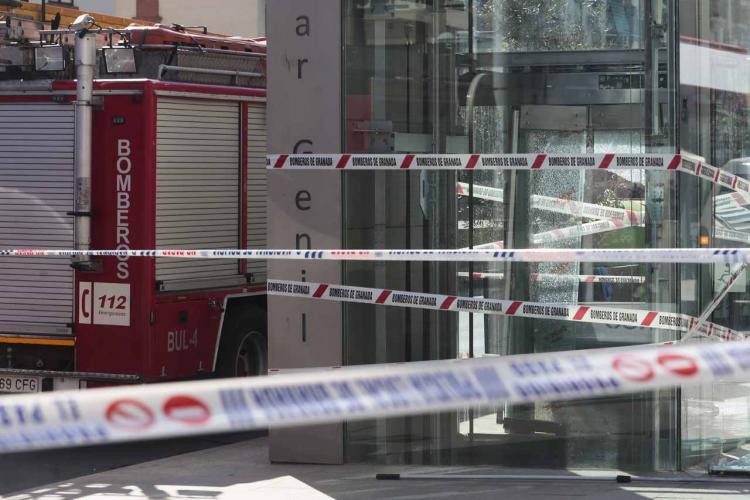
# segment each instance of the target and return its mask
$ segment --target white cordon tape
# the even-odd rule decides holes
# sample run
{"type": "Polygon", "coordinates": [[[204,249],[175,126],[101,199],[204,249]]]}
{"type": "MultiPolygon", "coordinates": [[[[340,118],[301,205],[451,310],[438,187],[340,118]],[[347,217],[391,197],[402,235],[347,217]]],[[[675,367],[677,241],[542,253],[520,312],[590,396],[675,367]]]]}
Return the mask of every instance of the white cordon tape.
{"type": "MultiPolygon", "coordinates": [[[[495,249],[500,250],[504,249],[504,241],[500,240],[500,241],[491,242],[483,244],[481,244],[473,246],[473,249],[495,249]]],[[[467,247],[463,249],[469,249],[471,248],[467,247]]]]}
{"type": "MultiPolygon", "coordinates": [[[[531,273],[530,280],[536,282],[547,282],[552,283],[564,281],[568,282],[572,281],[584,283],[632,284],[642,284],[646,282],[645,277],[641,276],[600,275],[577,275],[546,273],[531,273]]],[[[500,272],[474,272],[470,275],[475,279],[504,279],[504,273],[500,272]]],[[[457,272],[458,277],[469,278],[470,273],[466,272],[457,272]]]]}
{"type": "Polygon", "coordinates": [[[0,452],[78,446],[264,428],[273,428],[426,413],[481,406],[495,407],[504,402],[525,403],[616,395],[716,381],[747,380],[750,375],[750,342],[725,343],[575,351],[474,359],[349,367],[324,372],[284,374],[274,376],[160,384],[64,392],[3,396],[0,417],[0,452]]]}
{"type": "Polygon", "coordinates": [[[532,195],[531,200],[531,207],[534,208],[578,217],[602,220],[609,220],[622,223],[625,225],[638,225],[643,224],[644,218],[642,212],[636,212],[631,210],[563,199],[538,195],[532,195]]]}
{"type": "Polygon", "coordinates": [[[162,250],[71,250],[49,249],[0,249],[0,257],[71,257],[80,256],[103,257],[148,257],[171,258],[220,259],[299,260],[367,261],[466,262],[596,262],[661,263],[694,263],[698,264],[721,263],[725,264],[750,263],[750,248],[688,248],[666,249],[539,249],[498,250],[484,249],[434,249],[334,250],[250,249],[180,250],[176,249],[162,250]]]}
{"type": "Polygon", "coordinates": [[[730,241],[735,241],[743,243],[750,244],[750,234],[746,232],[733,230],[717,227],[715,230],[715,238],[718,239],[730,241]]]}
{"type": "MultiPolygon", "coordinates": [[[[464,297],[450,295],[434,294],[306,282],[279,280],[267,280],[267,291],[269,295],[306,298],[341,302],[360,303],[434,310],[477,313],[543,319],[553,319],[566,321],[661,329],[686,332],[698,322],[697,318],[683,314],[644,310],[568,304],[540,303],[533,302],[464,297]]],[[[703,335],[723,340],[744,340],[745,335],[722,326],[707,322],[697,330],[703,335]]]]}
{"type": "Polygon", "coordinates": [[[734,192],[716,196],[715,201],[717,209],[720,209],[726,207],[743,207],[750,204],[750,194],[745,193],[741,192],[734,192]]]}
{"type": "MultiPolygon", "coordinates": [[[[503,189],[479,185],[475,184],[473,194],[475,198],[501,203],[503,202],[503,189]]],[[[460,196],[469,196],[470,190],[470,186],[468,183],[458,182],[456,184],[456,194],[460,196]]]]}
{"type": "Polygon", "coordinates": [[[456,276],[463,278],[469,278],[470,276],[474,279],[496,279],[500,280],[504,279],[505,274],[501,272],[472,272],[471,274],[468,272],[458,272],[456,276]]]}
{"type": "Polygon", "coordinates": [[[642,226],[632,226],[629,221],[611,220],[598,220],[596,221],[556,229],[534,234],[531,235],[532,244],[537,245],[541,245],[568,239],[608,232],[631,227],[644,227],[642,226]]]}
{"type": "MultiPolygon", "coordinates": [[[[601,220],[611,220],[624,222],[628,225],[638,225],[643,223],[643,213],[631,210],[571,200],[540,195],[531,195],[531,207],[537,209],[579,217],[601,220]]],[[[503,202],[503,190],[486,186],[475,185],[473,194],[474,198],[497,202],[503,202]]],[[[458,181],[456,193],[461,196],[469,196],[469,184],[458,181]]]]}
{"type": "Polygon", "coordinates": [[[565,275],[549,273],[533,273],[530,275],[531,281],[548,281],[573,280],[585,283],[598,283],[621,284],[642,284],[646,282],[645,277],[641,276],[604,275],[565,275]]]}
{"type": "Polygon", "coordinates": [[[388,154],[384,155],[366,154],[267,155],[267,168],[271,170],[281,169],[306,170],[404,170],[543,170],[630,170],[673,171],[685,172],[738,192],[750,193],[750,182],[735,175],[705,163],[699,158],[689,154],[603,154],[579,155],[538,153],[534,154],[388,154]]]}

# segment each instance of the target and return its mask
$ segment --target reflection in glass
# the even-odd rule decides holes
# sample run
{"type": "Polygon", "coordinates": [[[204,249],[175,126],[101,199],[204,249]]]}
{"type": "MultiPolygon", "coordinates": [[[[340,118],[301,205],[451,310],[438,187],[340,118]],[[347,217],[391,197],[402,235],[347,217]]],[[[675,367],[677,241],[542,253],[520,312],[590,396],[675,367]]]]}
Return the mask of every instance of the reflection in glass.
{"type": "MultiPolygon", "coordinates": [[[[745,177],[750,173],[746,77],[718,78],[714,75],[746,71],[750,15],[745,2],[680,2],[679,18],[675,1],[607,0],[486,0],[401,2],[373,0],[363,3],[345,2],[345,122],[347,152],[524,153],[562,154],[688,152],[745,177]]],[[[633,169],[629,171],[479,172],[351,172],[345,174],[345,241],[348,248],[610,248],[693,247],[708,243],[739,246],[750,243],[750,196],[740,198],[694,177],[633,169]]],[[[717,463],[729,448],[736,454],[747,431],[748,400],[744,384],[718,384],[714,386],[567,402],[466,409],[453,413],[347,424],[347,460],[389,463],[464,464],[606,468],[632,470],[671,470],[717,463]]],[[[524,264],[347,263],[343,279],[349,284],[503,299],[528,300],[559,306],[605,304],[610,307],[681,312],[698,316],[721,287],[725,270],[710,266],[603,263],[524,264]]],[[[345,358],[349,364],[409,361],[613,347],[677,340],[675,331],[468,313],[455,314],[351,304],[345,306],[345,358]]],[[[746,279],[712,312],[711,321],[737,329],[750,329],[746,279]]]]}

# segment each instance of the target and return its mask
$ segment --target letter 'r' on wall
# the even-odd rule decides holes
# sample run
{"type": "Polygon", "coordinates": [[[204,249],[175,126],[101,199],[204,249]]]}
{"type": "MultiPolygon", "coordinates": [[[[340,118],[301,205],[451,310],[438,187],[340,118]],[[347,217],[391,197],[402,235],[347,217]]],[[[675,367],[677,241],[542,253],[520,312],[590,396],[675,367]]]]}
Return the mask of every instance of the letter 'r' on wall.
{"type": "MultiPolygon", "coordinates": [[[[267,3],[268,65],[268,154],[308,153],[329,153],[341,151],[341,0],[272,0],[267,3]]],[[[268,188],[269,248],[342,248],[341,175],[337,172],[310,171],[269,171],[268,188]]],[[[340,302],[315,303],[299,298],[268,296],[269,368],[276,369],[338,366],[342,364],[342,311],[340,302]]],[[[343,463],[343,427],[339,424],[270,431],[270,459],[277,462],[343,463]]],[[[302,274],[308,281],[337,283],[341,278],[341,264],[336,262],[269,261],[269,275],[275,279],[297,280],[302,274]]]]}

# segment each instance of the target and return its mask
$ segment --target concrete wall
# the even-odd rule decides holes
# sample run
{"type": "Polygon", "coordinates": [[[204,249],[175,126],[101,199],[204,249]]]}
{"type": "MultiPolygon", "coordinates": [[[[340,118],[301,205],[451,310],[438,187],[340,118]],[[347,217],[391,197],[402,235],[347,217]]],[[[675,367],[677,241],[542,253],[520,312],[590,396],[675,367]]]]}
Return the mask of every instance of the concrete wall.
{"type": "MultiPolygon", "coordinates": [[[[122,15],[117,13],[118,11],[118,4],[123,2],[127,3],[132,1],[134,6],[134,0],[76,0],[74,5],[82,11],[87,12],[96,12],[109,15],[122,15]]],[[[30,0],[30,3],[41,4],[41,0],[30,0]]],[[[133,17],[128,15],[123,17],[133,17]]]]}
{"type": "Polygon", "coordinates": [[[251,37],[265,36],[265,6],[266,0],[220,0],[219,2],[202,0],[159,0],[159,13],[164,24],[178,23],[184,25],[206,25],[211,32],[232,35],[251,37]]]}
{"type": "MultiPolygon", "coordinates": [[[[265,10],[266,0],[150,0],[158,4],[160,15],[164,24],[178,23],[184,25],[207,25],[209,32],[249,37],[265,36],[265,10]]],[[[82,12],[96,12],[104,14],[128,18],[138,18],[137,0],[76,0],[75,4],[82,12]]],[[[33,3],[41,4],[41,0],[32,0],[33,3]]]]}
{"type": "Polygon", "coordinates": [[[136,0],[114,0],[116,4],[115,11],[114,15],[121,17],[132,18],[136,17],[136,0]]]}
{"type": "MultiPolygon", "coordinates": [[[[340,0],[270,0],[268,7],[268,150],[272,153],[337,152],[341,150],[341,34],[340,0]]],[[[342,219],[341,176],[339,172],[269,171],[268,186],[268,218],[270,222],[267,247],[309,249],[342,248],[342,219]]],[[[343,359],[341,304],[271,296],[268,301],[269,363],[270,369],[281,369],[341,366],[343,359]]],[[[330,424],[308,427],[270,430],[270,459],[275,462],[295,462],[339,464],[343,462],[343,424],[330,424]]],[[[268,273],[272,278],[318,282],[341,282],[341,265],[337,261],[268,261],[268,273]]]]}

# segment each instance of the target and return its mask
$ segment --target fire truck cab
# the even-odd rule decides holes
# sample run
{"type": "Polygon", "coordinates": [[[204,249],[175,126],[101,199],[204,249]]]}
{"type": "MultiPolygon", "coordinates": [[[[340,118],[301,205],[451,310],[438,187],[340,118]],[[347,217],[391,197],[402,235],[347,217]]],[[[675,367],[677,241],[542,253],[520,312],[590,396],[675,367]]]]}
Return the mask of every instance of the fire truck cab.
{"type": "MultiPolygon", "coordinates": [[[[76,67],[84,56],[76,53],[76,34],[44,34],[32,41],[7,28],[0,49],[0,248],[81,249],[78,237],[87,225],[91,249],[266,248],[265,41],[214,36],[159,26],[132,26],[114,33],[89,31],[97,43],[89,139],[81,137],[81,119],[76,110],[82,77],[76,83],[76,67]],[[91,154],[90,181],[83,183],[76,171],[76,156],[91,154]]],[[[237,260],[126,258],[107,257],[75,260],[53,257],[0,257],[0,392],[27,392],[108,383],[164,381],[217,374],[225,377],[266,373],[265,262],[237,260]]]]}

